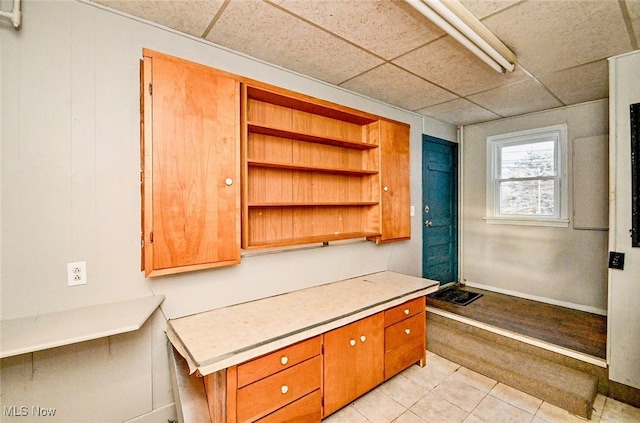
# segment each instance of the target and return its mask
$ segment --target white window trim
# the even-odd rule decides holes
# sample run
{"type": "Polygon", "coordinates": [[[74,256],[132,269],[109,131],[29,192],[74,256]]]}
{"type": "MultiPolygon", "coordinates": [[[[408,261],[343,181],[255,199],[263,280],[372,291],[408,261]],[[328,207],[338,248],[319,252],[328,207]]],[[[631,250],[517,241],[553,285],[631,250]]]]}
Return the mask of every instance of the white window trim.
{"type": "Polygon", "coordinates": [[[538,226],[569,227],[568,212],[568,175],[567,128],[566,123],[552,126],[496,135],[487,137],[486,142],[487,175],[486,184],[486,223],[494,224],[538,226]],[[548,140],[552,138],[556,144],[556,152],[555,163],[557,170],[559,189],[555,190],[556,215],[547,217],[517,215],[499,215],[499,195],[497,191],[498,163],[498,154],[499,148],[508,145],[534,142],[541,139],[548,140]]]}

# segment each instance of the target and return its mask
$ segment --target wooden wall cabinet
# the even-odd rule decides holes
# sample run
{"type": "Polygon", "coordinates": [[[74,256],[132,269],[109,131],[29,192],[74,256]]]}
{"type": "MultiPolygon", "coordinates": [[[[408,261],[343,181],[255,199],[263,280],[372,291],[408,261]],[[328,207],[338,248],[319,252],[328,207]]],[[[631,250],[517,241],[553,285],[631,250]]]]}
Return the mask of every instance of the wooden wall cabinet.
{"type": "Polygon", "coordinates": [[[324,334],[324,401],[323,416],[327,416],[341,408],[383,382],[384,378],[384,313],[376,314],[324,334]]]}
{"type": "Polygon", "coordinates": [[[373,239],[378,243],[405,240],[410,239],[411,235],[410,208],[410,125],[390,121],[380,120],[380,137],[381,181],[380,185],[381,193],[381,206],[380,210],[381,234],[373,239]]]}
{"type": "Polygon", "coordinates": [[[377,116],[250,80],[205,66],[144,49],[141,76],[141,174],[143,205],[142,210],[142,267],[148,277],[240,263],[240,248],[254,249],[364,238],[380,243],[410,238],[409,125],[383,119],[377,116]]]}
{"type": "Polygon", "coordinates": [[[239,116],[240,94],[238,81],[214,69],[144,49],[141,91],[142,125],[141,136],[142,180],[143,269],[147,277],[239,263],[240,259],[240,120],[239,116]]]}

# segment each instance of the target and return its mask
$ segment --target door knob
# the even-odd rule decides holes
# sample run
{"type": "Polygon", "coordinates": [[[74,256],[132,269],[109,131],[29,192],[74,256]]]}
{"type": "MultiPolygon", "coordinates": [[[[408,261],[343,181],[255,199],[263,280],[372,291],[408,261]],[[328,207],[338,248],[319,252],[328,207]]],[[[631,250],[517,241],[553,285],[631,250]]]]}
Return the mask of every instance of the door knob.
{"type": "Polygon", "coordinates": [[[432,226],[432,221],[426,220],[425,222],[425,226],[430,227],[432,226]]]}

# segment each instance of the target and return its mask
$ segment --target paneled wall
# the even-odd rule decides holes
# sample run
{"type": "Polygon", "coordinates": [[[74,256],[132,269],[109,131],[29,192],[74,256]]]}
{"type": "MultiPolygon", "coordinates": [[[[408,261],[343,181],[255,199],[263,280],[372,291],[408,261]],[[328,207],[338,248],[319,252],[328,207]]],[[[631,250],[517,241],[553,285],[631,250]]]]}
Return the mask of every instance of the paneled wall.
{"type": "Polygon", "coordinates": [[[161,310],[138,332],[2,360],[2,406],[45,406],[57,409],[57,415],[47,421],[81,422],[166,421],[173,413],[164,325],[167,319],[386,269],[421,275],[421,215],[412,218],[412,240],[382,246],[363,242],[243,257],[242,265],[146,280],[140,269],[139,104],[139,60],[145,47],[404,122],[412,125],[411,140],[412,199],[418,210],[421,199],[420,164],[423,123],[435,136],[450,137],[454,128],[287,71],[213,45],[126,17],[89,3],[68,1],[23,1],[23,27],[18,33],[3,22],[0,28],[2,95],[1,217],[2,319],[9,319],[155,294],[167,295],[161,310]],[[66,263],[76,261],[87,262],[88,285],[67,287],[66,263]]]}

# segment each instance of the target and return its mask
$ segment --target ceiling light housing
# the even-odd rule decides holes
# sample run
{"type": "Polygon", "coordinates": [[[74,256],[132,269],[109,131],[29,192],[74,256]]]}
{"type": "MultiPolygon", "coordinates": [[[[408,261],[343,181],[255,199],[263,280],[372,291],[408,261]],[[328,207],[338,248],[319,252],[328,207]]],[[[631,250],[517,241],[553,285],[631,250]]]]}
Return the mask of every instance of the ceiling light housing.
{"type": "Polygon", "coordinates": [[[404,0],[409,4],[469,50],[499,73],[512,72],[515,68],[516,56],[470,12],[457,0],[404,0]]]}

